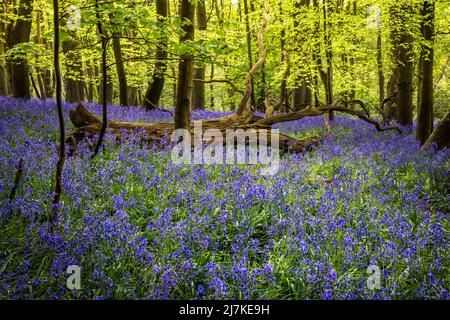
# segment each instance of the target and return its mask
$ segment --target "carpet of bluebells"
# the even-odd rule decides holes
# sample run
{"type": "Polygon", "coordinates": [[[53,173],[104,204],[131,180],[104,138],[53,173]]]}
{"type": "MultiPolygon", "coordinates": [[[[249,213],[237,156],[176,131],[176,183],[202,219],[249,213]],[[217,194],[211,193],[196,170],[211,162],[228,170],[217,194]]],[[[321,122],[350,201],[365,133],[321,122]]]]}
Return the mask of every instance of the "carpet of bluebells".
{"type": "MultiPolygon", "coordinates": [[[[170,159],[170,151],[140,144],[138,134],[128,134],[120,143],[108,138],[99,156],[92,161],[88,142],[82,143],[75,154],[67,158],[64,174],[64,190],[59,221],[54,233],[50,233],[48,223],[51,207],[58,134],[55,102],[37,100],[23,101],[0,97],[0,299],[341,299],[450,299],[450,240],[449,151],[424,153],[410,134],[378,133],[370,124],[340,115],[333,123],[333,135],[314,150],[303,155],[283,154],[278,173],[273,176],[261,176],[257,166],[233,165],[173,165],[170,159]],[[81,290],[69,290],[66,285],[68,265],[79,265],[81,269],[81,290]],[[20,158],[24,160],[24,172],[14,200],[8,200],[20,158]],[[369,264],[380,267],[381,288],[368,289],[369,264]]],[[[170,114],[162,111],[147,112],[138,108],[109,107],[110,118],[116,120],[153,122],[170,120],[170,114]]],[[[320,132],[324,123],[320,116],[278,125],[280,130],[297,137],[320,132]]],[[[194,111],[193,119],[211,118],[224,115],[218,112],[194,111]]],[[[100,106],[88,104],[88,108],[100,115],[100,106]]],[[[66,104],[65,115],[74,105],[66,104]]],[[[67,120],[68,133],[74,129],[67,120]]]]}

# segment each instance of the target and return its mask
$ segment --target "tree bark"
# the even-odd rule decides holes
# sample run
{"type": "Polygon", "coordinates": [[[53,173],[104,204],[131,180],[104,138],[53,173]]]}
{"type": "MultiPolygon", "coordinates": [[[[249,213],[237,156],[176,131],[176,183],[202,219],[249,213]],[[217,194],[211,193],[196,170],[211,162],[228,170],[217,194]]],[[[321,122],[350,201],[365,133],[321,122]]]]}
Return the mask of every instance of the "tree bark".
{"type": "MultiPolygon", "coordinates": [[[[326,83],[325,87],[326,93],[326,101],[327,105],[332,105],[333,101],[333,92],[332,88],[333,82],[333,69],[332,65],[333,61],[332,48],[332,44],[330,34],[331,24],[329,14],[331,10],[331,5],[329,4],[329,0],[324,0],[323,8],[324,28],[324,39],[326,62],[327,66],[326,77],[326,83]]],[[[329,115],[329,120],[332,121],[334,120],[334,114],[332,110],[329,115]]]]}
{"type": "Polygon", "coordinates": [[[412,86],[414,66],[412,56],[413,58],[412,37],[405,29],[401,36],[399,58],[400,56],[399,74],[397,86],[399,95],[398,106],[399,115],[398,118],[398,122],[403,125],[412,125],[412,92],[413,88],[412,86]]]}
{"type": "Polygon", "coordinates": [[[391,57],[394,66],[392,72],[391,78],[388,84],[388,96],[392,96],[395,90],[398,92],[398,100],[388,104],[386,114],[389,121],[394,116],[401,125],[412,125],[412,94],[413,66],[413,41],[410,28],[413,28],[412,18],[413,10],[412,4],[404,2],[401,5],[395,4],[390,7],[390,13],[392,52],[391,57]],[[395,109],[395,102],[397,102],[397,109],[395,109]]]}
{"type": "Polygon", "coordinates": [[[62,91],[61,76],[59,58],[59,11],[58,0],[53,0],[54,20],[54,64],[56,88],[56,100],[59,124],[59,131],[60,141],[58,158],[56,167],[55,180],[55,190],[53,200],[53,207],[52,214],[50,218],[51,230],[53,230],[53,226],[57,223],[59,215],[59,207],[62,191],[62,178],[66,152],[65,143],[65,129],[63,108],[62,101],[62,91]]]}
{"type": "Polygon", "coordinates": [[[446,114],[441,120],[436,128],[430,136],[423,145],[423,149],[427,150],[435,146],[439,149],[446,148],[450,148],[450,109],[446,114]]]}
{"type": "MultiPolygon", "coordinates": [[[[245,23],[246,31],[247,49],[248,63],[249,67],[249,71],[252,69],[253,65],[253,57],[252,53],[251,36],[250,28],[249,15],[248,0],[243,0],[244,7],[245,23]]],[[[256,100],[254,87],[254,83],[253,74],[250,80],[251,82],[250,102],[251,106],[255,106],[256,104],[256,100]]]]}
{"type": "Polygon", "coordinates": [[[167,47],[168,39],[166,33],[165,35],[163,24],[166,20],[168,16],[168,0],[156,0],[156,11],[158,16],[157,18],[160,25],[160,32],[159,45],[157,46],[155,59],[156,57],[155,68],[153,74],[151,83],[149,85],[145,94],[144,101],[143,105],[145,106],[147,110],[151,110],[157,107],[159,104],[165,81],[164,74],[167,69],[167,56],[168,58],[167,47]]]}
{"type": "Polygon", "coordinates": [[[122,52],[120,41],[120,33],[115,31],[112,35],[113,50],[115,59],[116,71],[118,76],[119,88],[119,103],[124,106],[128,106],[128,88],[127,81],[122,52]]]}
{"type": "MultiPolygon", "coordinates": [[[[190,129],[190,113],[192,105],[193,70],[193,58],[191,54],[183,54],[180,59],[178,67],[178,76],[177,93],[175,109],[175,118],[174,129],[190,129]]],[[[181,19],[183,23],[182,29],[183,33],[180,37],[180,43],[187,41],[193,41],[195,33],[194,25],[195,11],[195,6],[188,0],[181,0],[181,19]]]]}
{"type": "Polygon", "coordinates": [[[96,145],[92,157],[93,159],[98,153],[100,148],[103,141],[103,138],[106,132],[108,122],[107,105],[107,82],[108,78],[107,65],[107,47],[108,39],[104,30],[103,29],[102,19],[98,0],[95,0],[95,10],[97,23],[97,27],[101,42],[102,56],[102,117],[101,124],[96,145]]]}
{"type": "Polygon", "coordinates": [[[3,2],[0,6],[0,96],[6,96],[9,94],[8,85],[9,81],[7,71],[5,55],[5,43],[4,39],[6,38],[6,28],[5,23],[3,19],[6,19],[6,2],[3,2]]]}
{"type": "Polygon", "coordinates": [[[433,1],[424,0],[422,10],[422,15],[421,32],[426,44],[422,45],[419,63],[420,76],[419,77],[418,99],[417,106],[418,108],[417,117],[416,137],[423,145],[431,134],[433,129],[433,96],[434,92],[433,85],[433,74],[434,52],[434,24],[435,6],[433,1]]]}
{"type": "MultiPolygon", "coordinates": [[[[204,110],[205,108],[205,83],[202,81],[195,81],[193,88],[193,108],[204,110]]],[[[206,11],[205,0],[200,0],[197,4],[197,29],[200,31],[200,35],[203,36],[203,32],[207,29],[207,18],[206,11]]],[[[205,68],[205,63],[201,61],[199,65],[195,67],[194,74],[194,78],[197,79],[204,80],[206,71],[205,68]]]]}
{"type": "Polygon", "coordinates": [[[382,48],[382,38],[381,19],[381,15],[378,19],[380,20],[378,25],[377,23],[377,66],[378,76],[379,98],[379,103],[383,102],[384,98],[384,76],[383,69],[382,48]]]}
{"type": "MultiPolygon", "coordinates": [[[[107,104],[112,104],[114,95],[113,79],[110,73],[108,73],[106,77],[106,87],[104,84],[103,76],[101,76],[100,83],[98,87],[98,90],[99,102],[102,105],[105,100],[107,104]],[[104,88],[106,88],[106,91],[104,91],[104,88]]],[[[99,71],[102,73],[102,70],[99,71]]]]}
{"type": "Polygon", "coordinates": [[[64,78],[65,94],[65,100],[69,102],[76,102],[81,101],[79,85],[80,69],[82,67],[81,62],[81,58],[79,54],[75,51],[77,46],[75,40],[74,41],[75,33],[73,32],[69,32],[70,36],[71,37],[61,42],[62,47],[65,58],[65,68],[66,70],[64,78]]]}
{"type": "MultiPolygon", "coordinates": [[[[303,75],[298,75],[296,78],[296,85],[294,91],[293,106],[295,111],[298,111],[302,109],[311,104],[311,90],[309,85],[306,80],[308,79],[303,75]]],[[[296,0],[295,5],[297,12],[294,17],[295,38],[299,43],[303,43],[307,40],[306,37],[306,33],[310,30],[298,30],[300,23],[300,19],[306,19],[305,11],[308,10],[308,7],[311,1],[307,0],[296,0]]],[[[309,59],[302,51],[297,53],[302,56],[303,59],[309,59]]]]}
{"type": "MultiPolygon", "coordinates": [[[[17,20],[14,25],[9,27],[7,32],[8,44],[8,48],[11,48],[18,44],[28,42],[30,39],[31,26],[32,22],[33,0],[20,0],[17,16],[17,20]]],[[[30,99],[31,95],[29,73],[29,66],[26,58],[22,57],[11,57],[8,62],[10,73],[11,88],[13,97],[30,99]]]]}
{"type": "MultiPolygon", "coordinates": [[[[401,130],[396,126],[383,127],[375,120],[368,117],[365,113],[337,105],[312,109],[307,108],[300,111],[286,114],[278,114],[262,118],[253,114],[242,115],[234,114],[226,117],[202,121],[202,126],[203,132],[209,129],[216,129],[221,131],[224,136],[227,129],[253,129],[259,134],[261,130],[267,130],[271,136],[271,126],[277,123],[301,119],[306,117],[317,116],[328,114],[331,110],[355,116],[373,125],[380,132],[391,130],[395,130],[401,133],[401,130]]],[[[172,133],[175,127],[174,123],[169,122],[163,123],[152,123],[108,121],[108,127],[111,133],[115,134],[119,140],[124,130],[136,130],[147,132],[142,137],[143,141],[148,143],[159,144],[164,147],[166,143],[170,143],[167,139],[172,133]]],[[[77,107],[69,112],[70,118],[76,130],[67,136],[66,140],[70,147],[71,152],[75,151],[78,143],[86,137],[91,138],[99,133],[101,129],[102,120],[87,110],[83,104],[79,103],[77,107]]],[[[310,149],[310,147],[319,143],[326,137],[329,136],[329,127],[324,135],[316,136],[310,136],[299,140],[283,134],[279,134],[279,149],[288,152],[302,153],[310,149]]],[[[190,130],[191,138],[193,138],[193,124],[190,124],[190,130]]],[[[205,140],[206,143],[211,142],[205,140]]]]}

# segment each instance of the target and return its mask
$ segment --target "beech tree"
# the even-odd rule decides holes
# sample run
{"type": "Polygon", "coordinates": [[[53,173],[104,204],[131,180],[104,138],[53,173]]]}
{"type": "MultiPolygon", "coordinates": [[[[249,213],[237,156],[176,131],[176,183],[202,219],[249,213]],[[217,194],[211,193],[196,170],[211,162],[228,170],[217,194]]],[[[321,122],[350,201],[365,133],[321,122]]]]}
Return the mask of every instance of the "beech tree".
{"type": "MultiPolygon", "coordinates": [[[[181,55],[178,67],[178,74],[177,93],[175,109],[174,123],[175,129],[190,129],[190,113],[192,105],[192,97],[193,75],[194,67],[192,53],[188,52],[181,55]]],[[[180,43],[184,43],[194,40],[194,27],[195,5],[189,0],[181,0],[180,9],[180,14],[183,32],[180,37],[180,43]]]]}
{"type": "MultiPolygon", "coordinates": [[[[32,23],[33,0],[20,0],[16,20],[10,23],[7,27],[6,31],[7,47],[10,49],[14,48],[26,43],[30,40],[30,35],[32,23]]],[[[31,96],[29,72],[29,68],[27,59],[25,53],[20,50],[16,54],[10,55],[8,60],[9,76],[11,83],[11,89],[13,97],[20,98],[30,98],[31,96]]]]}
{"type": "MultiPolygon", "coordinates": [[[[193,94],[193,107],[199,109],[205,109],[206,104],[205,97],[205,74],[206,70],[204,62],[200,62],[200,64],[195,67],[194,72],[194,79],[199,81],[194,81],[193,94]]],[[[198,1],[196,14],[197,18],[197,29],[202,37],[204,32],[207,28],[207,20],[205,0],[200,0],[202,1],[198,1]]]]}
{"type": "Polygon", "coordinates": [[[147,89],[144,99],[144,105],[148,110],[153,109],[159,105],[160,98],[164,87],[165,79],[164,73],[166,72],[167,68],[167,59],[168,55],[167,46],[167,36],[164,30],[163,24],[165,23],[168,16],[168,0],[156,0],[156,12],[159,25],[159,44],[156,50],[155,59],[156,57],[155,68],[153,75],[152,80],[147,89]]]}
{"type": "Polygon", "coordinates": [[[433,130],[433,93],[434,89],[433,78],[434,50],[434,27],[435,5],[433,0],[424,0],[421,9],[422,18],[421,27],[421,32],[424,42],[421,48],[421,55],[419,59],[419,78],[417,104],[417,129],[416,137],[423,145],[433,130]]]}

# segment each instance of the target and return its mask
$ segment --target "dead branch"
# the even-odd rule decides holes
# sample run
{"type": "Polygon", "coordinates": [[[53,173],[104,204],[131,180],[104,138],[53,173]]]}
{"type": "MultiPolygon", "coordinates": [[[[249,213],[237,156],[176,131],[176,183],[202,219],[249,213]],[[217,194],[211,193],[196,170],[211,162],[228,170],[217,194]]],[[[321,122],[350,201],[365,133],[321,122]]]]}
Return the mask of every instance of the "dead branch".
{"type": "Polygon", "coordinates": [[[270,126],[282,122],[298,120],[307,117],[314,116],[318,116],[328,112],[333,111],[349,114],[357,117],[365,121],[374,125],[378,131],[395,130],[400,133],[402,132],[400,128],[396,126],[390,126],[382,127],[379,122],[369,117],[362,112],[339,106],[337,105],[343,100],[337,100],[332,106],[328,107],[322,107],[314,109],[310,108],[303,109],[299,111],[291,113],[283,114],[279,114],[267,117],[256,122],[257,125],[268,125],[270,126]]]}

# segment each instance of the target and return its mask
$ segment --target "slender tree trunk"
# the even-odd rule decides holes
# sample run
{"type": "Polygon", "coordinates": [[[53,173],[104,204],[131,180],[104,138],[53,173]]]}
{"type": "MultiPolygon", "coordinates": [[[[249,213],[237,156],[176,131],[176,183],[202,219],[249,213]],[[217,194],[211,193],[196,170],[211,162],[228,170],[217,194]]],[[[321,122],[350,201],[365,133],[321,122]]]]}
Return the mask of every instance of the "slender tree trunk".
{"type": "Polygon", "coordinates": [[[434,27],[435,5],[433,1],[428,0],[424,0],[422,10],[422,15],[421,32],[424,39],[427,43],[422,45],[419,63],[420,74],[419,79],[418,100],[417,105],[418,109],[417,116],[417,128],[416,137],[423,145],[431,134],[433,129],[433,74],[434,52],[434,27]]]}
{"type": "MultiPolygon", "coordinates": [[[[190,130],[190,113],[192,105],[191,96],[192,98],[193,76],[193,57],[188,54],[183,54],[179,62],[178,69],[178,78],[177,93],[175,109],[175,118],[174,129],[183,129],[190,130]]],[[[183,33],[180,37],[180,44],[189,40],[193,42],[195,33],[194,25],[195,11],[195,6],[188,0],[181,0],[180,12],[182,21],[188,22],[182,26],[183,33]]]]}
{"type": "Polygon", "coordinates": [[[413,107],[412,103],[413,77],[414,68],[413,59],[413,41],[411,33],[409,29],[412,27],[410,21],[413,9],[411,5],[401,5],[402,17],[406,16],[405,20],[400,23],[401,33],[399,36],[399,74],[397,86],[399,95],[398,106],[398,122],[403,125],[412,125],[412,111],[413,107]]]}
{"type": "Polygon", "coordinates": [[[78,84],[78,76],[77,71],[79,71],[79,59],[80,57],[76,55],[74,51],[75,47],[73,40],[69,39],[62,42],[62,48],[65,55],[65,68],[66,70],[64,78],[65,94],[65,100],[68,102],[76,102],[80,101],[79,91],[78,84]]]}
{"type": "Polygon", "coordinates": [[[37,98],[39,99],[43,98],[42,97],[40,93],[35,80],[33,76],[33,73],[31,69],[29,69],[29,75],[31,83],[37,98]]]}
{"type": "MultiPolygon", "coordinates": [[[[82,73],[82,58],[80,54],[77,50],[78,45],[76,32],[77,31],[73,30],[68,32],[69,36],[61,43],[62,47],[65,57],[65,68],[66,70],[64,79],[65,91],[65,97],[66,101],[71,102],[76,102],[84,100],[84,87],[82,79],[81,81],[82,73]]],[[[64,25],[65,19],[61,19],[61,24],[64,25]]]]}
{"type": "Polygon", "coordinates": [[[113,103],[114,93],[114,88],[113,81],[112,77],[110,73],[107,73],[106,80],[106,94],[104,90],[103,72],[104,71],[100,70],[101,74],[100,85],[99,83],[98,89],[99,103],[102,105],[105,98],[107,104],[111,104],[113,103]]]}
{"type": "Polygon", "coordinates": [[[168,41],[167,36],[163,29],[164,28],[162,25],[166,20],[168,16],[168,0],[156,0],[156,9],[158,17],[157,19],[160,24],[160,33],[159,44],[156,51],[156,58],[155,69],[152,78],[152,80],[147,89],[144,99],[144,103],[143,103],[147,110],[153,109],[159,105],[160,98],[163,91],[165,80],[164,74],[167,69],[167,59],[168,55],[167,50],[167,45],[168,41]]]}
{"type": "Polygon", "coordinates": [[[55,182],[55,191],[53,201],[53,206],[52,215],[50,219],[51,226],[51,230],[53,230],[53,226],[58,222],[59,212],[59,207],[62,190],[62,177],[65,160],[65,132],[64,117],[62,101],[62,91],[61,76],[59,58],[59,15],[58,0],[53,0],[54,12],[54,66],[55,72],[56,94],[56,101],[58,114],[60,139],[59,154],[56,167],[55,182]]]}
{"type": "MultiPolygon", "coordinates": [[[[33,0],[20,0],[17,16],[17,20],[13,26],[11,26],[7,35],[8,43],[8,48],[11,48],[21,43],[29,42],[32,22],[33,0]]],[[[31,96],[29,73],[29,66],[26,58],[18,57],[12,57],[8,62],[10,73],[11,88],[13,97],[18,98],[30,98],[31,96]]]]}
{"type": "Polygon", "coordinates": [[[138,91],[137,87],[129,87],[128,90],[128,105],[132,106],[137,105],[138,105],[137,96],[138,91]]]}
{"type": "MultiPolygon", "coordinates": [[[[48,97],[52,97],[54,94],[56,83],[55,84],[56,78],[53,69],[46,68],[40,70],[41,75],[44,88],[45,96],[48,97]]],[[[44,32],[47,30],[52,30],[53,28],[52,24],[50,17],[44,9],[42,12],[42,22],[44,23],[42,27],[44,32]]],[[[49,41],[44,37],[42,37],[42,44],[49,50],[53,50],[53,41],[49,41]]]]}
{"type": "MultiPolygon", "coordinates": [[[[202,80],[203,81],[195,81],[193,88],[193,107],[197,109],[201,109],[201,110],[205,109],[205,82],[204,84],[206,70],[204,62],[200,62],[200,65],[195,67],[194,78],[202,80]]],[[[204,32],[207,28],[207,18],[206,11],[205,0],[200,0],[197,4],[197,29],[200,31],[200,35],[203,36],[202,32],[204,32]]]]}
{"type": "MultiPolygon", "coordinates": [[[[283,105],[285,106],[284,111],[284,112],[288,112],[289,110],[289,101],[287,95],[287,77],[283,77],[281,81],[281,86],[282,90],[280,100],[281,102],[282,100],[282,104],[279,108],[283,110],[283,105]]],[[[287,54],[287,52],[285,52],[285,30],[283,27],[280,35],[281,39],[280,38],[281,43],[280,47],[281,51],[280,60],[282,64],[286,59],[285,54],[287,54]]]]}
{"type": "MultiPolygon", "coordinates": [[[[252,69],[253,65],[252,47],[251,42],[251,35],[250,28],[249,15],[248,0],[243,0],[244,7],[245,21],[246,30],[247,48],[249,71],[252,69]]],[[[256,100],[254,86],[254,81],[253,76],[251,80],[251,85],[252,89],[251,91],[250,100],[251,106],[256,106],[256,100]]]]}
{"type": "MultiPolygon", "coordinates": [[[[210,84],[210,106],[213,111],[215,106],[214,91],[214,86],[212,82],[210,84]]],[[[214,79],[214,65],[212,62],[211,66],[210,75],[210,80],[214,79]]]]}
{"type": "Polygon", "coordinates": [[[120,33],[115,32],[112,36],[113,40],[113,50],[115,59],[116,71],[118,76],[119,88],[119,104],[124,106],[128,106],[128,95],[127,91],[128,89],[126,76],[123,59],[120,41],[120,33]]]}
{"type": "MultiPolygon", "coordinates": [[[[325,78],[324,74],[322,67],[321,56],[320,58],[321,52],[320,39],[319,35],[320,31],[320,22],[318,18],[314,25],[313,39],[314,41],[314,49],[312,53],[312,58],[316,66],[312,76],[312,81],[313,81],[312,85],[314,89],[314,104],[315,108],[320,107],[319,98],[319,77],[325,84],[325,78]]],[[[320,11],[319,7],[318,0],[313,0],[311,4],[314,8],[314,10],[316,17],[320,17],[320,11]]]]}
{"type": "Polygon", "coordinates": [[[6,28],[4,20],[2,20],[6,18],[6,2],[3,2],[0,6],[0,96],[6,96],[9,94],[8,85],[9,81],[7,71],[5,55],[5,43],[4,39],[6,39],[6,28]]]}
{"type": "MultiPolygon", "coordinates": [[[[349,71],[351,79],[349,98],[349,100],[353,100],[356,99],[356,92],[355,88],[356,78],[355,65],[355,61],[354,54],[350,53],[351,54],[347,54],[347,58],[349,67],[349,71]]],[[[356,20],[357,12],[357,0],[353,1],[351,2],[353,3],[349,3],[349,7],[348,10],[350,13],[350,9],[352,9],[352,14],[355,18],[356,20]]],[[[353,45],[358,46],[358,42],[357,44],[355,40],[353,45]]]]}
{"type": "Polygon", "coordinates": [[[92,65],[92,61],[89,59],[86,64],[86,73],[85,71],[87,78],[86,82],[87,86],[87,100],[90,101],[94,101],[94,91],[96,87],[94,84],[95,82],[95,78],[92,65]]]}
{"type": "MultiPolygon", "coordinates": [[[[296,86],[294,90],[293,98],[293,102],[294,110],[298,111],[304,108],[308,105],[311,105],[311,90],[308,84],[304,75],[298,75],[296,78],[296,86]]],[[[300,23],[300,19],[305,19],[306,15],[305,12],[308,8],[310,1],[308,0],[298,0],[294,3],[298,12],[294,17],[295,38],[299,43],[303,43],[307,40],[306,37],[306,33],[310,30],[298,30],[300,23]]],[[[303,59],[308,59],[308,57],[302,52],[297,53],[302,56],[303,59]]]]}
{"type": "Polygon", "coordinates": [[[396,87],[398,76],[398,68],[399,67],[395,66],[391,69],[391,74],[388,81],[387,86],[387,96],[389,97],[396,96],[388,102],[386,104],[384,108],[384,111],[386,115],[386,120],[398,119],[397,118],[397,110],[398,102],[397,85],[396,87]]]}
{"type": "MultiPolygon", "coordinates": [[[[323,10],[324,26],[324,39],[326,62],[327,66],[326,77],[326,83],[325,87],[326,93],[326,102],[328,106],[332,105],[333,101],[332,97],[333,93],[332,87],[333,77],[332,72],[333,74],[332,62],[333,64],[332,45],[330,34],[331,24],[329,16],[329,12],[331,11],[330,7],[329,0],[324,0],[323,10]]],[[[330,121],[334,120],[334,113],[331,111],[329,114],[329,119],[330,121]]]]}
{"type": "Polygon", "coordinates": [[[8,79],[6,64],[4,57],[5,52],[4,48],[3,41],[4,40],[0,39],[0,88],[0,96],[7,96],[8,94],[8,88],[7,84],[9,80],[8,79]]]}
{"type": "Polygon", "coordinates": [[[103,140],[103,138],[107,128],[107,84],[108,80],[107,65],[107,47],[108,39],[103,29],[101,17],[99,4],[98,0],[95,0],[95,7],[97,23],[97,28],[101,39],[102,53],[102,123],[97,142],[94,151],[92,158],[94,158],[98,153],[103,140]]]}
{"type": "Polygon", "coordinates": [[[383,64],[382,53],[382,39],[381,18],[381,14],[380,17],[376,17],[378,18],[377,23],[377,64],[378,76],[379,98],[379,102],[382,103],[385,97],[384,90],[385,83],[384,85],[384,81],[383,64]]]}
{"type": "MultiPolygon", "coordinates": [[[[42,27],[41,23],[43,16],[42,8],[41,10],[40,7],[37,11],[36,16],[36,22],[34,42],[37,44],[41,45],[43,44],[42,33],[42,27]]],[[[44,79],[43,71],[41,67],[40,68],[39,63],[37,63],[35,67],[36,73],[36,77],[38,88],[40,93],[40,97],[44,99],[47,97],[45,90],[44,79]]],[[[37,62],[39,62],[39,57],[37,54],[35,57],[37,62]]]]}

